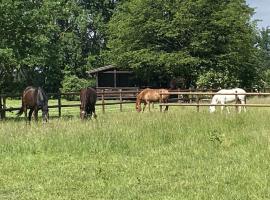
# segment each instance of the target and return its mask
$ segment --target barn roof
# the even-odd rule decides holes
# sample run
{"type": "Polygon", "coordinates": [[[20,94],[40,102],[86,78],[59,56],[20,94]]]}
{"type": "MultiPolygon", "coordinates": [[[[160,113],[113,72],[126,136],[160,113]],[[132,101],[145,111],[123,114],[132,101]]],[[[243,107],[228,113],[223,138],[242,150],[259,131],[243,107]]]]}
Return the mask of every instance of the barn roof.
{"type": "Polygon", "coordinates": [[[87,71],[88,74],[92,74],[103,71],[116,68],[114,65],[109,65],[102,67],[87,71]]]}

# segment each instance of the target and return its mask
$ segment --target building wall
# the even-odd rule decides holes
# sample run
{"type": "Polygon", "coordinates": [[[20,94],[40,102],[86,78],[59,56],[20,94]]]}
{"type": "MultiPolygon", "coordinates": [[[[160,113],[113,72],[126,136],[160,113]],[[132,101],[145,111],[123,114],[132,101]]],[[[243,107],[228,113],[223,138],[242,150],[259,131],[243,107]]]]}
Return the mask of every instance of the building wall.
{"type": "MultiPolygon", "coordinates": [[[[132,87],[136,85],[134,82],[134,79],[132,74],[116,74],[116,87],[132,87]]],[[[99,73],[98,76],[98,86],[101,87],[114,87],[114,74],[112,73],[99,73]]]]}

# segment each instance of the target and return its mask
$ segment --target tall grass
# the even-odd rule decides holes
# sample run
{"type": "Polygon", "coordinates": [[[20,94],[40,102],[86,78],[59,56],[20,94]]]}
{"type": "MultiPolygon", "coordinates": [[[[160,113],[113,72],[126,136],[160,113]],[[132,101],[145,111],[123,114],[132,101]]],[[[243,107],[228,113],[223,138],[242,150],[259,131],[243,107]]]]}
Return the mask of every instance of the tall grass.
{"type": "Polygon", "coordinates": [[[66,119],[54,119],[44,126],[40,123],[28,125],[23,121],[12,121],[0,122],[0,199],[266,199],[270,198],[269,180],[270,122],[270,111],[266,109],[249,109],[247,113],[235,114],[210,114],[204,110],[198,113],[193,108],[174,108],[167,113],[151,112],[140,114],[133,112],[99,114],[98,120],[92,120],[81,122],[78,118],[66,119]]]}

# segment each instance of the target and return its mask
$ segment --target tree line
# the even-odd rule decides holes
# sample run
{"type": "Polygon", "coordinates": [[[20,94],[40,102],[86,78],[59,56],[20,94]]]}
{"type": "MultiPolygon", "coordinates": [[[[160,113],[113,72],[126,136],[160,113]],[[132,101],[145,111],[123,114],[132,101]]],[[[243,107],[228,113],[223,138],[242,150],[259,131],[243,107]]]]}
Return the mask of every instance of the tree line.
{"type": "Polygon", "coordinates": [[[164,80],[179,78],[185,80],[183,87],[193,86],[198,87],[261,87],[270,83],[270,30],[266,28],[259,30],[256,25],[256,21],[250,20],[255,11],[248,6],[244,0],[181,0],[56,0],[6,0],[0,3],[0,93],[21,91],[27,85],[43,86],[47,92],[56,92],[61,88],[65,91],[77,89],[95,84],[93,80],[89,80],[85,71],[109,64],[114,64],[120,68],[133,70],[138,77],[148,83],[157,79],[164,80]]]}

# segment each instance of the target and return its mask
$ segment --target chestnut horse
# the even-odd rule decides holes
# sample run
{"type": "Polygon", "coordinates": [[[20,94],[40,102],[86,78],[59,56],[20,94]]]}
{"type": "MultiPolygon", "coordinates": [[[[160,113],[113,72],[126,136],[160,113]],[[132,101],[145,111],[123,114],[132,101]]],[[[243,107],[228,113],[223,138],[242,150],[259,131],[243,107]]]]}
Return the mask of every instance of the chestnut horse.
{"type": "Polygon", "coordinates": [[[29,123],[31,120],[31,118],[34,111],[34,117],[37,122],[38,118],[38,110],[40,109],[42,110],[42,114],[43,122],[47,122],[48,120],[48,100],[47,96],[42,88],[38,87],[38,88],[30,86],[23,91],[22,98],[22,105],[18,113],[17,112],[17,116],[19,116],[24,112],[27,119],[27,109],[30,109],[28,116],[29,123]]]}
{"type": "Polygon", "coordinates": [[[95,112],[95,106],[97,99],[97,95],[96,91],[92,88],[85,88],[80,91],[80,99],[81,103],[80,108],[80,116],[82,120],[88,117],[88,116],[92,117],[92,113],[95,119],[97,116],[95,112]]]}
{"type": "MultiPolygon", "coordinates": [[[[150,103],[153,102],[159,102],[166,103],[168,102],[169,94],[165,94],[169,92],[167,89],[154,89],[146,88],[137,95],[136,102],[136,109],[139,113],[142,110],[145,110],[146,105],[148,105],[150,112],[150,103]],[[144,103],[144,107],[141,109],[141,103],[144,103]],[[159,94],[163,93],[162,94],[162,95],[159,94]]],[[[168,110],[168,106],[166,106],[164,111],[166,111],[168,110]]]]}

